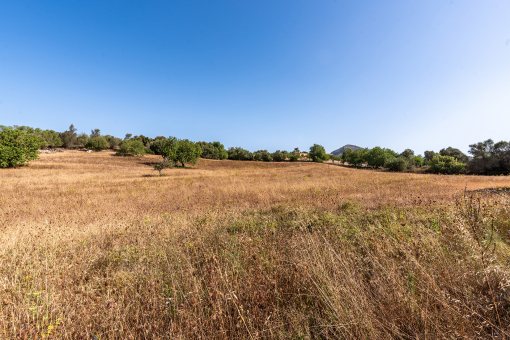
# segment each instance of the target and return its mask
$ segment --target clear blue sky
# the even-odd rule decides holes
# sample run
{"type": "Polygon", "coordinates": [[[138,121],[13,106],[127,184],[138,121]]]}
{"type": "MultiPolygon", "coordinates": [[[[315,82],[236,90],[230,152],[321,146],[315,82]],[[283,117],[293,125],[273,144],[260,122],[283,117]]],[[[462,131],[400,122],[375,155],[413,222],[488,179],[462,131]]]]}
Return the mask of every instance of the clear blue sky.
{"type": "Polygon", "coordinates": [[[26,125],[63,131],[72,123],[83,133],[99,127],[103,133],[122,137],[127,133],[172,136],[194,140],[220,141],[227,146],[241,146],[250,150],[307,148],[314,143],[322,144],[328,152],[348,143],[366,147],[381,146],[400,151],[408,147],[419,153],[451,146],[467,151],[469,143],[490,139],[510,140],[510,0],[456,0],[322,1],[318,0],[152,1],[16,1],[0,2],[0,125],[26,125]]]}

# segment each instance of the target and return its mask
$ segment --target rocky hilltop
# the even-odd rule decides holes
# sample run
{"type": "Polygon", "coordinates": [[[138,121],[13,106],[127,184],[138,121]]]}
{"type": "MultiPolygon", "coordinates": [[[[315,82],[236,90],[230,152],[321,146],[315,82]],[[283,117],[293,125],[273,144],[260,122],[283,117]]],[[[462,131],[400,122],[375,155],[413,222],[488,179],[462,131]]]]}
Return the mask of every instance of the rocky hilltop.
{"type": "Polygon", "coordinates": [[[354,145],[347,144],[342,147],[331,152],[332,155],[338,156],[342,154],[344,150],[349,149],[356,150],[360,148],[362,148],[361,147],[354,145]]]}

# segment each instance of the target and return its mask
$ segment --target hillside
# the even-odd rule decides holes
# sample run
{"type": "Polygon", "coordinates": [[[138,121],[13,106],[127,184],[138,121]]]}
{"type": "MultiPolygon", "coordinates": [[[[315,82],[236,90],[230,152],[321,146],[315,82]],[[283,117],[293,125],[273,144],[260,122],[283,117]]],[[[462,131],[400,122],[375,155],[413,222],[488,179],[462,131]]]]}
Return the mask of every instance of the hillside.
{"type": "Polygon", "coordinates": [[[342,154],[345,149],[351,149],[355,151],[356,150],[360,148],[362,148],[361,147],[354,145],[347,144],[340,148],[331,152],[332,155],[338,156],[342,154]]]}

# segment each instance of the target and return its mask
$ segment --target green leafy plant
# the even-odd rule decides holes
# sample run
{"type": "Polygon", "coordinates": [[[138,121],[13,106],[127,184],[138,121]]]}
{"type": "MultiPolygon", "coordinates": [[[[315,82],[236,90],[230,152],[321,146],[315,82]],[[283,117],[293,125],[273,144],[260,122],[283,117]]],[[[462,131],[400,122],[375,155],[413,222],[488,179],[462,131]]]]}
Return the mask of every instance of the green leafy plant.
{"type": "Polygon", "coordinates": [[[147,152],[141,140],[131,139],[123,142],[120,148],[117,152],[117,155],[128,156],[132,156],[143,155],[147,152]]]}
{"type": "Polygon", "coordinates": [[[88,149],[99,151],[102,150],[109,148],[109,144],[108,142],[104,137],[100,136],[101,137],[93,137],[89,138],[85,146],[88,149]]]}
{"type": "Polygon", "coordinates": [[[324,147],[320,145],[316,144],[314,144],[314,145],[310,147],[309,156],[312,160],[312,161],[321,163],[329,159],[326,154],[324,147]]]}
{"type": "Polygon", "coordinates": [[[466,164],[458,162],[456,158],[449,156],[445,156],[437,155],[429,161],[429,169],[431,172],[445,174],[459,174],[465,172],[466,164]]]}
{"type": "Polygon", "coordinates": [[[409,164],[407,158],[401,156],[399,157],[392,157],[388,159],[385,163],[384,167],[391,171],[403,171],[407,169],[409,164]]]}
{"type": "Polygon", "coordinates": [[[23,131],[11,129],[5,129],[0,132],[0,167],[7,167],[24,166],[30,161],[38,158],[38,154],[37,150],[40,148],[42,143],[40,139],[34,135],[24,133],[23,131]]]}
{"type": "Polygon", "coordinates": [[[176,167],[174,162],[170,160],[164,159],[164,160],[158,163],[153,166],[154,169],[159,171],[159,176],[162,176],[161,171],[164,169],[176,167]]]}

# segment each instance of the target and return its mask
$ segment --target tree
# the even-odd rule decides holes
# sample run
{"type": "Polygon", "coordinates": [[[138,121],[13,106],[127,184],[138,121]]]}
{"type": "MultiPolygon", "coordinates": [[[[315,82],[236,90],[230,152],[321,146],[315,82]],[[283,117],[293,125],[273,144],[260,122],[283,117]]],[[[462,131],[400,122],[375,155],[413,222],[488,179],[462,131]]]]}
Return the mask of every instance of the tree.
{"type": "Polygon", "coordinates": [[[181,163],[184,168],[185,164],[188,164],[194,165],[198,163],[197,162],[202,152],[201,148],[199,144],[188,140],[187,139],[177,141],[177,146],[176,148],[174,161],[181,163]]]}
{"type": "Polygon", "coordinates": [[[127,133],[124,138],[124,140],[129,140],[132,136],[132,134],[131,133],[127,133]]]}
{"type": "Polygon", "coordinates": [[[427,163],[433,158],[437,155],[436,154],[434,151],[425,151],[424,154],[424,158],[426,163],[427,163]]]}
{"type": "Polygon", "coordinates": [[[468,170],[473,173],[490,175],[493,174],[510,174],[510,143],[503,141],[494,144],[492,138],[485,141],[470,145],[469,153],[473,155],[473,159],[469,163],[468,170]]]}
{"type": "Polygon", "coordinates": [[[387,158],[387,154],[385,150],[380,147],[374,147],[366,152],[365,157],[368,166],[375,168],[379,168],[384,166],[385,163],[387,158]]]}
{"type": "Polygon", "coordinates": [[[300,156],[300,154],[298,153],[293,152],[288,154],[288,157],[291,162],[295,162],[299,160],[300,156]]]}
{"type": "MultiPolygon", "coordinates": [[[[167,160],[171,160],[175,159],[175,154],[178,140],[174,137],[170,137],[165,140],[159,140],[155,141],[150,144],[150,148],[156,155],[160,155],[167,160]]],[[[142,139],[139,140],[144,144],[142,139]]]]}
{"type": "Polygon", "coordinates": [[[103,137],[106,139],[109,144],[109,148],[112,149],[113,149],[121,144],[122,140],[119,138],[109,135],[104,135],[103,137]]]}
{"type": "Polygon", "coordinates": [[[85,146],[87,144],[89,137],[86,133],[81,133],[77,138],[77,144],[83,146],[85,146]]]}
{"type": "Polygon", "coordinates": [[[450,174],[459,174],[464,172],[466,165],[463,163],[458,162],[457,158],[450,156],[437,155],[429,161],[430,171],[435,173],[450,174]]]}
{"type": "Polygon", "coordinates": [[[286,160],[287,154],[286,152],[283,152],[279,150],[276,150],[272,155],[272,157],[273,161],[277,162],[281,162],[286,160]]]}
{"type": "Polygon", "coordinates": [[[20,130],[8,129],[3,129],[0,133],[0,167],[13,167],[26,165],[30,161],[38,158],[38,154],[37,150],[41,147],[41,140],[33,134],[27,134],[20,130]]]}
{"type": "Polygon", "coordinates": [[[77,139],[76,129],[73,124],[71,124],[68,131],[65,131],[59,134],[59,138],[60,138],[62,142],[62,146],[66,148],[70,148],[76,145],[77,139]]]}
{"type": "Polygon", "coordinates": [[[85,146],[88,149],[90,149],[98,151],[103,150],[109,148],[109,144],[108,142],[104,137],[100,136],[101,137],[90,137],[87,142],[85,146]]]}
{"type": "Polygon", "coordinates": [[[424,158],[420,155],[414,157],[414,163],[416,167],[419,167],[423,166],[424,162],[424,158]]]}
{"type": "Polygon", "coordinates": [[[469,161],[468,157],[458,149],[450,147],[447,147],[449,148],[439,150],[441,151],[438,153],[443,156],[450,156],[456,158],[459,162],[466,163],[469,161]]]}
{"type": "Polygon", "coordinates": [[[101,136],[100,131],[100,129],[92,129],[91,132],[90,137],[99,137],[101,136]]]}
{"type": "Polygon", "coordinates": [[[312,161],[321,163],[328,159],[325,150],[323,146],[316,144],[314,144],[314,145],[310,147],[309,156],[312,160],[312,161]]]}
{"type": "Polygon", "coordinates": [[[293,153],[298,153],[299,154],[300,153],[300,149],[296,147],[296,149],[295,147],[293,153]]]}
{"type": "Polygon", "coordinates": [[[159,175],[160,177],[162,176],[161,171],[164,169],[168,168],[172,168],[176,165],[175,164],[174,162],[170,160],[164,159],[164,160],[158,163],[153,166],[154,169],[159,171],[159,175]]]}
{"type": "Polygon", "coordinates": [[[123,142],[120,148],[117,152],[117,155],[128,156],[134,156],[141,155],[145,154],[145,148],[142,141],[140,140],[133,139],[131,140],[127,140],[123,142]]]}
{"type": "Polygon", "coordinates": [[[206,142],[198,142],[202,150],[202,153],[201,158],[212,159],[224,159],[228,158],[228,153],[220,142],[214,142],[210,143],[206,142]]]}
{"type": "Polygon", "coordinates": [[[391,171],[403,171],[407,169],[409,165],[408,160],[408,158],[400,156],[398,157],[392,157],[386,160],[385,167],[391,171]]]}

